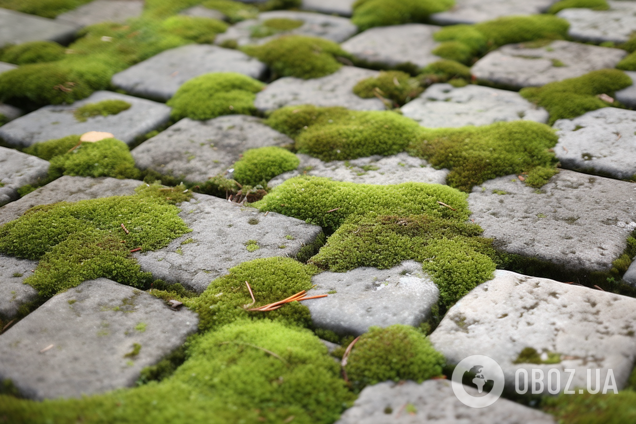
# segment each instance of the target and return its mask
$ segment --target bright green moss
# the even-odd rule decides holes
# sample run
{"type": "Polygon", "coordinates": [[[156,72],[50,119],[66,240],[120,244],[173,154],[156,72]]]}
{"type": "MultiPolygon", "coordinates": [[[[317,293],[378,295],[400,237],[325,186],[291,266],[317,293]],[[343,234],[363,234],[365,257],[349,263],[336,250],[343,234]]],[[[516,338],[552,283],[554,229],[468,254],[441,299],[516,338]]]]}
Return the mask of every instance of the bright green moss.
{"type": "Polygon", "coordinates": [[[57,61],[65,57],[65,48],[57,43],[46,41],[35,41],[21,44],[5,48],[0,57],[1,61],[19,65],[57,61]]]}
{"type": "Polygon", "coordinates": [[[358,82],[353,88],[353,92],[361,98],[373,98],[377,96],[391,100],[394,104],[393,106],[401,106],[418,96],[423,90],[418,81],[418,80],[403,72],[397,71],[382,71],[378,76],[365,79],[358,82]]]}
{"type": "Polygon", "coordinates": [[[433,63],[422,69],[418,79],[420,79],[421,83],[429,85],[436,82],[459,81],[471,80],[472,77],[470,69],[462,64],[451,60],[442,60],[433,63]]]}
{"type": "Polygon", "coordinates": [[[228,17],[231,22],[237,22],[249,19],[253,19],[257,17],[259,10],[255,7],[235,1],[229,0],[207,0],[202,3],[202,6],[219,11],[228,17]]]}
{"type": "Polygon", "coordinates": [[[105,100],[96,103],[92,103],[81,106],[74,111],[74,115],[77,120],[81,122],[85,122],[89,118],[97,116],[103,116],[116,115],[131,108],[131,104],[122,100],[105,100]]]}
{"type": "Polygon", "coordinates": [[[594,71],[580,77],[568,79],[547,84],[539,88],[532,87],[521,89],[520,95],[546,109],[550,114],[550,126],[558,119],[572,119],[590,111],[596,110],[611,105],[596,97],[602,93],[613,97],[614,92],[632,85],[632,80],[622,71],[606,69],[604,70],[594,71]]]}
{"type": "Polygon", "coordinates": [[[45,160],[50,161],[53,157],[63,155],[80,143],[80,136],[72,135],[63,138],[34,144],[26,148],[24,152],[41,158],[45,160]]]}
{"type": "Polygon", "coordinates": [[[290,106],[275,111],[265,123],[295,139],[297,148],[300,153],[306,153],[326,161],[335,160],[344,160],[375,155],[391,155],[403,151],[409,143],[418,139],[421,128],[416,122],[394,112],[366,111],[353,111],[337,107],[320,108],[312,106],[290,106]]]}
{"type": "Polygon", "coordinates": [[[255,113],[254,100],[256,94],[264,88],[264,84],[245,75],[229,72],[219,72],[206,74],[193,78],[182,85],[167,104],[172,107],[172,117],[176,120],[186,117],[197,120],[208,120],[222,115],[237,114],[251,115],[255,113]]]}
{"type": "Polygon", "coordinates": [[[442,375],[442,366],[446,363],[443,355],[435,350],[427,338],[413,327],[398,324],[385,328],[371,327],[368,332],[361,336],[351,351],[345,371],[355,390],[360,392],[364,387],[386,381],[412,380],[420,383],[430,378],[442,375]]]}
{"type": "Polygon", "coordinates": [[[243,153],[243,157],[234,164],[234,176],[235,180],[244,185],[255,186],[259,184],[265,186],[270,179],[285,172],[294,170],[299,166],[300,162],[297,156],[285,149],[278,147],[271,146],[254,149],[250,149],[243,153]]]}
{"type": "MultiPolygon", "coordinates": [[[[555,146],[558,138],[549,126],[529,121],[515,121],[491,124],[487,126],[424,130],[424,135],[418,142],[411,144],[410,149],[412,153],[427,159],[433,166],[452,170],[446,179],[448,184],[463,191],[469,192],[472,187],[490,179],[505,175],[532,171],[536,168],[555,168],[556,162],[554,154],[548,150],[555,146]]],[[[535,186],[543,185],[548,180],[536,177],[532,180],[535,186]]],[[[535,175],[549,178],[555,173],[543,172],[535,175]]]]}
{"type": "Polygon", "coordinates": [[[130,258],[129,250],[140,247],[144,250],[154,250],[165,246],[173,239],[187,233],[189,229],[178,216],[179,209],[172,204],[187,199],[182,187],[166,188],[159,186],[143,186],[137,189],[137,194],[132,196],[120,196],[69,203],[65,202],[34,207],[17,220],[7,223],[0,227],[0,253],[40,261],[33,275],[24,282],[34,286],[42,296],[49,297],[62,290],[77,286],[83,281],[100,277],[106,277],[124,284],[141,287],[151,282],[150,274],[141,272],[137,263],[130,258]],[[120,226],[123,222],[131,234],[124,235],[120,226]]]}
{"type": "Polygon", "coordinates": [[[625,390],[615,394],[611,391],[606,394],[598,394],[594,395],[587,393],[573,395],[562,394],[557,397],[547,396],[542,399],[542,406],[545,411],[555,415],[559,422],[566,422],[569,424],[591,424],[595,423],[612,424],[622,424],[636,421],[636,392],[629,390],[625,390]]]}
{"type": "Polygon", "coordinates": [[[15,10],[24,13],[32,14],[48,18],[53,18],[62,13],[75,9],[83,4],[88,3],[93,0],[0,0],[0,8],[15,10]]]}
{"type": "Polygon", "coordinates": [[[229,28],[227,24],[219,20],[201,17],[179,15],[170,17],[161,23],[161,30],[184,39],[199,43],[213,43],[217,34],[225,32],[229,28]]]}
{"type": "Polygon", "coordinates": [[[426,22],[428,18],[431,14],[444,11],[452,7],[456,1],[452,0],[429,0],[425,1],[417,0],[401,0],[398,2],[390,0],[357,0],[353,5],[353,13],[352,22],[359,27],[362,31],[373,27],[382,26],[397,25],[416,22],[426,22]]]}
{"type": "Polygon", "coordinates": [[[301,27],[304,23],[303,21],[284,18],[273,18],[264,21],[259,25],[253,27],[251,31],[251,36],[255,38],[262,38],[288,31],[301,27]]]}
{"type": "Polygon", "coordinates": [[[475,55],[485,51],[488,41],[487,36],[478,30],[475,25],[453,25],[441,29],[434,34],[434,40],[440,42],[450,42],[452,41],[459,42],[469,47],[475,55]]]}
{"type": "Polygon", "coordinates": [[[629,71],[636,71],[636,52],[633,52],[627,56],[618,63],[616,67],[618,69],[629,71]]]}
{"type": "Polygon", "coordinates": [[[326,39],[297,35],[288,35],[270,41],[262,45],[250,45],[241,47],[241,50],[267,64],[277,76],[291,76],[306,79],[317,78],[332,74],[341,68],[342,64],[338,60],[338,56],[352,60],[351,55],[342,49],[338,44],[326,39]]]}
{"type": "Polygon", "coordinates": [[[458,41],[448,41],[440,44],[432,51],[433,54],[446,59],[466,64],[470,63],[475,53],[469,46],[458,41]]]}
{"type": "Polygon", "coordinates": [[[554,14],[558,13],[562,10],[570,8],[586,8],[594,10],[608,10],[609,6],[606,0],[561,0],[551,6],[548,12],[554,14]]]}

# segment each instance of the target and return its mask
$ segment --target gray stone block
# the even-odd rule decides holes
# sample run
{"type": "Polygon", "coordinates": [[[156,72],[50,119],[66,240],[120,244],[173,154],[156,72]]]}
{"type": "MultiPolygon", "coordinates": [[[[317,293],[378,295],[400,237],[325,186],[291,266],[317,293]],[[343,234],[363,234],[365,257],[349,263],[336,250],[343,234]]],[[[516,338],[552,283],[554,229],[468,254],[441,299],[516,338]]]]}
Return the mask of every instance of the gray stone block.
{"type": "Polygon", "coordinates": [[[330,14],[336,14],[344,16],[351,16],[353,12],[353,5],[356,0],[302,0],[301,9],[316,12],[330,14]]]}
{"type": "Polygon", "coordinates": [[[378,76],[379,72],[355,67],[345,66],[333,74],[320,78],[306,80],[293,77],[286,77],[276,80],[256,95],[255,105],[258,110],[263,113],[272,111],[290,105],[300,105],[309,104],[322,107],[339,106],[354,110],[384,110],[385,106],[382,101],[376,98],[364,99],[353,93],[354,86],[360,81],[364,79],[378,76]]]}
{"type": "Polygon", "coordinates": [[[636,72],[625,72],[625,74],[629,76],[632,80],[634,84],[630,86],[615,93],[615,99],[629,107],[634,108],[636,107],[636,72]]]}
{"type": "Polygon", "coordinates": [[[414,261],[407,261],[390,269],[382,270],[368,267],[358,268],[344,273],[324,272],[313,277],[312,282],[316,287],[308,292],[308,296],[328,294],[328,297],[301,302],[309,308],[313,322],[316,327],[333,331],[338,334],[358,336],[368,331],[371,326],[387,327],[396,324],[416,326],[430,318],[431,309],[438,301],[439,291],[434,282],[422,270],[421,264],[414,261]]]}
{"type": "Polygon", "coordinates": [[[620,179],[629,179],[636,176],[636,111],[613,108],[609,107],[590,112],[571,120],[558,120],[554,125],[559,137],[558,143],[554,150],[564,168],[590,171],[596,173],[607,174],[620,179]]]}
{"type": "Polygon", "coordinates": [[[242,115],[228,115],[205,121],[194,121],[186,118],[132,150],[132,155],[140,169],[151,169],[163,174],[172,175],[190,182],[202,182],[229,169],[245,150],[260,147],[292,144],[293,140],[263,124],[259,118],[242,115]]]}
{"type": "Polygon", "coordinates": [[[71,11],[62,14],[57,16],[55,20],[81,26],[87,26],[103,22],[110,22],[125,23],[127,19],[138,17],[143,13],[144,0],[135,1],[125,0],[95,0],[91,2],[71,11]]]}
{"type": "Polygon", "coordinates": [[[447,11],[431,15],[432,21],[443,25],[462,24],[472,24],[490,20],[505,16],[520,15],[529,15],[543,13],[554,3],[559,0],[456,0],[453,8],[447,11]]]}
{"type": "MultiPolygon", "coordinates": [[[[15,69],[19,66],[13,64],[2,62],[0,62],[0,74],[7,71],[14,69],[15,69]]],[[[0,10],[1,12],[1,8],[0,10]]]]}
{"type": "Polygon", "coordinates": [[[135,180],[119,179],[103,177],[97,178],[70,176],[64,176],[30,193],[16,201],[6,205],[0,208],[0,225],[16,219],[29,209],[35,206],[55,203],[63,201],[72,202],[105,197],[125,195],[134,195],[135,189],[143,182],[135,180]]]}
{"type": "Polygon", "coordinates": [[[436,26],[417,24],[406,24],[393,26],[373,28],[359,34],[342,44],[342,48],[353,55],[358,60],[371,64],[381,65],[389,67],[396,67],[400,65],[411,64],[421,68],[442,59],[430,53],[439,43],[434,41],[433,34],[441,28],[436,26]]]}
{"type": "Polygon", "coordinates": [[[506,252],[540,259],[572,271],[597,271],[608,272],[612,266],[612,261],[618,258],[626,247],[626,239],[636,227],[636,186],[630,183],[563,170],[539,190],[525,185],[513,175],[494,179],[474,188],[468,199],[469,207],[473,213],[471,219],[484,229],[484,237],[495,238],[495,247],[506,252]]]}
{"type": "Polygon", "coordinates": [[[182,211],[179,215],[193,231],[171,242],[165,249],[143,253],[135,253],[142,270],[152,272],[153,276],[168,282],[177,282],[194,291],[201,292],[216,278],[228,273],[229,269],[252,259],[281,256],[295,257],[305,245],[309,245],[315,242],[322,232],[320,227],[308,224],[302,221],[275,213],[261,213],[255,209],[238,205],[219,198],[196,194],[191,201],[180,205],[182,211]],[[255,241],[259,248],[250,252],[246,247],[249,241],[255,241]]]}
{"type": "Polygon", "coordinates": [[[165,305],[163,301],[136,289],[102,278],[85,282],[79,286],[57,295],[4,333],[0,339],[0,379],[10,379],[24,396],[33,399],[43,399],[65,397],[76,397],[104,392],[134,385],[144,367],[153,365],[185,342],[186,337],[197,330],[198,316],[186,308],[176,311],[165,305]],[[133,355],[135,345],[141,346],[137,353],[133,355]]]}
{"type": "Polygon", "coordinates": [[[217,10],[210,9],[206,7],[200,6],[195,6],[184,10],[179,13],[182,15],[200,17],[215,19],[223,21],[228,17],[221,12],[217,10]]]}
{"type": "Polygon", "coordinates": [[[151,58],[114,75],[111,82],[115,86],[135,95],[163,100],[168,100],[173,96],[181,85],[190,79],[207,73],[218,72],[237,72],[256,79],[262,78],[266,70],[266,65],[237,50],[232,50],[210,45],[202,45],[192,44],[165,51],[151,58]]]}
{"type": "Polygon", "coordinates": [[[0,47],[11,44],[20,44],[33,41],[53,41],[64,44],[70,42],[74,37],[76,32],[79,28],[78,26],[64,22],[60,22],[53,20],[0,8],[0,47]]]}
{"type": "Polygon", "coordinates": [[[610,10],[600,11],[582,8],[566,9],[559,12],[557,16],[568,21],[570,25],[568,32],[569,36],[576,40],[598,43],[607,42],[624,43],[628,40],[636,27],[636,5],[632,2],[613,2],[609,1],[610,10]]]}
{"type": "Polygon", "coordinates": [[[634,260],[625,274],[624,273],[623,280],[632,286],[636,287],[636,260],[634,260]]]}
{"type": "Polygon", "coordinates": [[[37,262],[29,260],[11,257],[0,254],[0,318],[7,320],[11,320],[16,316],[21,305],[36,300],[38,297],[37,290],[28,285],[22,283],[29,275],[30,276],[37,266],[37,262]]]}
{"type": "MultiPolygon", "coordinates": [[[[596,370],[600,370],[600,386],[605,382],[608,371],[612,370],[619,391],[627,384],[636,355],[636,299],[610,293],[562,283],[547,279],[531,277],[507,271],[497,270],[494,279],[478,286],[451,308],[430,338],[435,348],[445,356],[448,364],[454,365],[470,355],[485,355],[496,361],[503,369],[506,389],[515,390],[515,374],[518,369],[526,369],[530,375],[533,369],[541,369],[546,376],[549,370],[556,370],[560,378],[552,378],[551,388],[562,392],[567,388],[570,375],[565,369],[575,370],[568,388],[587,387],[587,370],[591,371],[592,387],[597,387],[596,370]],[[519,354],[526,348],[534,349],[544,362],[548,361],[548,355],[552,355],[552,363],[524,363],[519,354]]],[[[547,394],[547,383],[543,388],[543,394],[547,394]]]]}
{"type": "Polygon", "coordinates": [[[387,185],[413,182],[445,184],[448,173],[447,169],[437,170],[430,166],[425,160],[411,156],[406,153],[400,153],[396,155],[387,157],[375,156],[346,161],[340,161],[324,162],[319,159],[303,154],[297,154],[301,161],[297,170],[282,174],[269,181],[269,186],[274,187],[291,178],[301,175],[305,175],[331,178],[332,180],[367,184],[387,185]]]}
{"type": "Polygon", "coordinates": [[[401,109],[403,115],[418,121],[421,126],[432,128],[462,127],[469,125],[478,126],[492,124],[496,122],[506,122],[520,120],[528,120],[543,123],[547,123],[549,116],[547,111],[529,102],[515,92],[474,85],[456,88],[449,84],[436,84],[431,86],[417,98],[405,105],[401,109]]]}
{"type": "Polygon", "coordinates": [[[64,137],[71,135],[80,135],[90,131],[99,131],[111,133],[118,139],[132,145],[136,138],[149,132],[168,122],[170,115],[171,108],[166,105],[147,100],[112,92],[98,91],[87,98],[70,105],[54,105],[46,106],[0,127],[0,137],[10,144],[18,146],[29,146],[36,143],[64,137]],[[73,114],[78,107],[89,104],[112,99],[122,100],[132,104],[130,108],[115,115],[90,117],[84,122],[78,121],[73,114]]]}
{"type": "Polygon", "coordinates": [[[558,40],[546,46],[537,48],[524,47],[524,44],[513,44],[504,46],[480,59],[471,69],[472,74],[479,79],[498,84],[519,88],[533,86],[542,86],[548,83],[581,76],[592,71],[607,68],[614,68],[627,53],[619,49],[601,47],[558,40]]]}
{"type": "MultiPolygon", "coordinates": [[[[450,380],[429,380],[420,384],[410,381],[397,383],[385,382],[366,387],[360,394],[353,406],[344,412],[337,424],[387,424],[391,423],[410,424],[432,423],[443,424],[489,424],[494,423],[517,424],[556,424],[556,419],[547,414],[502,398],[492,405],[484,408],[472,408],[465,405],[454,395],[450,380]],[[414,406],[414,414],[404,410],[407,404],[414,406]]],[[[477,390],[471,387],[465,386],[466,392],[475,397],[479,396],[477,390]]]]}
{"type": "Polygon", "coordinates": [[[15,150],[3,147],[0,147],[0,206],[18,198],[17,189],[28,184],[35,184],[40,178],[44,178],[48,174],[49,162],[33,156],[25,154],[15,150]]]}
{"type": "Polygon", "coordinates": [[[238,23],[231,27],[224,33],[217,36],[215,40],[215,44],[220,45],[228,41],[236,41],[239,46],[250,44],[263,44],[282,35],[300,35],[324,38],[339,43],[345,41],[356,33],[358,29],[350,20],[342,17],[324,15],[316,13],[285,11],[272,11],[259,14],[258,18],[248,20],[238,23]],[[280,18],[304,22],[303,25],[295,29],[266,37],[252,37],[253,29],[264,22],[270,19],[282,19],[280,18]]]}
{"type": "Polygon", "coordinates": [[[2,115],[7,119],[5,120],[10,121],[15,119],[23,115],[23,111],[17,108],[10,105],[7,105],[0,102],[0,115],[2,115]]]}

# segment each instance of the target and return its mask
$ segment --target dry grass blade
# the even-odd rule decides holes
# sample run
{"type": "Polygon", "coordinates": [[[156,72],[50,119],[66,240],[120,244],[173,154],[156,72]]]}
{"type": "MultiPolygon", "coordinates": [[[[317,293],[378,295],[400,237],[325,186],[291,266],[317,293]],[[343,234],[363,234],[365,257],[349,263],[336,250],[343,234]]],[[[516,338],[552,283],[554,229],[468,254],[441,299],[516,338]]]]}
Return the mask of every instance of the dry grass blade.
{"type": "Polygon", "coordinates": [[[53,348],[54,346],[54,344],[50,344],[50,345],[46,347],[39,351],[39,353],[43,353],[53,348]]]}
{"type": "Polygon", "coordinates": [[[344,380],[348,383],[349,383],[349,381],[346,372],[345,367],[347,364],[348,358],[350,353],[354,346],[360,338],[362,336],[359,336],[353,340],[346,349],[341,362],[342,371],[344,380]]]}
{"type": "Polygon", "coordinates": [[[440,201],[437,201],[437,203],[454,211],[456,211],[456,209],[445,203],[440,201]]]}
{"type": "Polygon", "coordinates": [[[244,309],[246,309],[252,306],[256,303],[252,290],[248,282],[246,280],[245,283],[249,291],[250,295],[252,299],[252,303],[248,304],[243,306],[244,309]]]}
{"type": "Polygon", "coordinates": [[[16,320],[17,319],[14,319],[10,321],[1,329],[0,334],[4,333],[4,331],[10,327],[16,320]]]}

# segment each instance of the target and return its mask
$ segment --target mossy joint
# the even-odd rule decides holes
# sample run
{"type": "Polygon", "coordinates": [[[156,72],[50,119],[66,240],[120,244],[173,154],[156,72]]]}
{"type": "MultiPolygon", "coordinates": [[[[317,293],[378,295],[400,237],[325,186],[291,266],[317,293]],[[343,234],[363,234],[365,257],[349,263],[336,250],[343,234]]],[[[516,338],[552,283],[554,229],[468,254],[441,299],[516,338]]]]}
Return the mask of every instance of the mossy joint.
{"type": "Polygon", "coordinates": [[[118,114],[129,109],[132,105],[125,101],[117,99],[112,99],[110,100],[106,100],[95,103],[86,104],[74,110],[74,117],[80,122],[85,122],[89,118],[97,116],[104,116],[104,117],[118,114]]]}

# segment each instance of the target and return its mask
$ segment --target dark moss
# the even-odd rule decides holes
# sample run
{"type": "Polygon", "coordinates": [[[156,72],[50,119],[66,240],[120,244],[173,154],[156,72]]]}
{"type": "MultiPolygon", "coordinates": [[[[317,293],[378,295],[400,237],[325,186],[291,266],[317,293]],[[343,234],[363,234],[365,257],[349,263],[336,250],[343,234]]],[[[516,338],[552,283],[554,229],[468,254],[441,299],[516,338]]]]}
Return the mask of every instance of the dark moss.
{"type": "Polygon", "coordinates": [[[65,57],[65,48],[57,43],[46,41],[37,41],[33,42],[29,42],[5,48],[0,56],[1,61],[18,65],[22,65],[36,63],[52,62],[57,61],[65,57]]]}
{"type": "Polygon", "coordinates": [[[626,390],[615,394],[610,391],[608,394],[599,394],[593,395],[586,392],[582,393],[577,393],[575,396],[564,394],[554,397],[548,396],[543,398],[542,407],[545,411],[554,415],[561,422],[566,422],[569,424],[590,424],[594,423],[613,424],[620,424],[632,422],[636,422],[636,392],[630,390],[626,390]]]}
{"type": "Polygon", "coordinates": [[[636,52],[633,52],[624,58],[617,64],[616,68],[619,69],[627,71],[636,71],[636,52]]]}
{"type": "Polygon", "coordinates": [[[454,4],[454,0],[430,0],[426,1],[414,0],[401,0],[397,2],[390,0],[357,0],[353,5],[353,13],[352,22],[360,28],[360,30],[365,30],[373,27],[395,25],[417,22],[426,22],[431,14],[444,11],[450,8],[454,4]]]}
{"type": "Polygon", "coordinates": [[[531,347],[526,347],[520,352],[518,356],[513,363],[516,364],[555,364],[561,362],[561,355],[557,353],[551,352],[547,352],[547,360],[542,360],[541,355],[537,350],[531,347]]]}
{"type": "Polygon", "coordinates": [[[609,6],[606,0],[561,0],[551,6],[548,12],[554,14],[558,13],[562,10],[569,8],[586,8],[594,10],[608,10],[609,6]]]}
{"type": "Polygon", "coordinates": [[[288,171],[294,170],[300,165],[300,161],[297,156],[285,149],[273,146],[251,149],[244,152],[242,158],[234,164],[234,177],[240,184],[253,186],[260,185],[266,186],[268,181],[276,176],[288,171]]]}
{"type": "Polygon", "coordinates": [[[433,63],[422,69],[420,74],[417,78],[423,86],[430,86],[431,84],[438,83],[448,82],[452,84],[459,84],[461,87],[467,85],[466,80],[470,81],[472,78],[470,68],[458,62],[450,60],[442,60],[433,63]]]}
{"type": "Polygon", "coordinates": [[[74,110],[74,115],[77,120],[84,123],[89,118],[97,116],[103,116],[116,115],[131,108],[131,104],[122,100],[114,99],[112,100],[106,100],[95,103],[86,104],[74,110]]]}
{"type": "Polygon", "coordinates": [[[2,8],[14,10],[24,13],[32,14],[48,18],[54,18],[58,15],[71,10],[75,9],[83,4],[88,3],[93,0],[0,0],[0,7],[2,8]]]}
{"type": "Polygon", "coordinates": [[[386,103],[386,99],[390,100],[389,107],[398,107],[403,105],[418,96],[423,90],[416,78],[412,78],[409,74],[398,71],[383,71],[378,76],[365,79],[358,82],[353,88],[353,92],[361,98],[370,98],[379,97],[386,103]]]}

